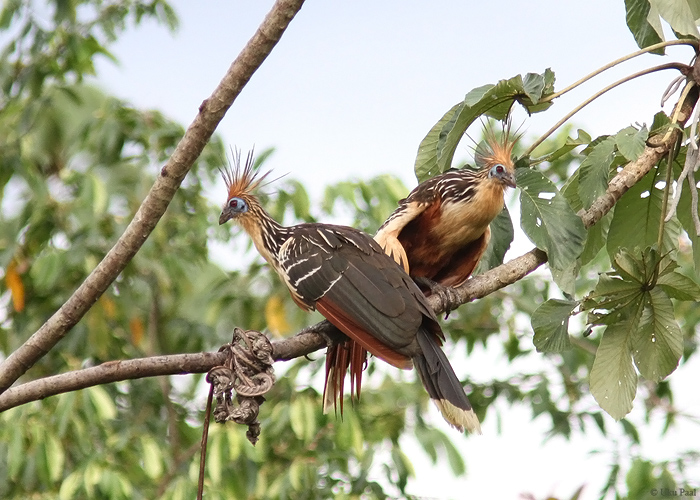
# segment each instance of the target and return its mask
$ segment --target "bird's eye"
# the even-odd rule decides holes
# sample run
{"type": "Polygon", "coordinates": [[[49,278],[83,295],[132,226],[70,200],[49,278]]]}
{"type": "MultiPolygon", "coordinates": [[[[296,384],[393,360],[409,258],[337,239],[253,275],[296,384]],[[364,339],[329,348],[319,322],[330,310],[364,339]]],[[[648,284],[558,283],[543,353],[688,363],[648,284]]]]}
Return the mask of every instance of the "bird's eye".
{"type": "Polygon", "coordinates": [[[493,177],[496,176],[500,177],[504,175],[506,172],[506,168],[501,164],[496,164],[490,169],[489,173],[489,177],[493,177]]]}
{"type": "Polygon", "coordinates": [[[248,208],[247,204],[244,200],[240,198],[235,197],[228,200],[228,205],[230,209],[236,212],[246,212],[248,208]]]}

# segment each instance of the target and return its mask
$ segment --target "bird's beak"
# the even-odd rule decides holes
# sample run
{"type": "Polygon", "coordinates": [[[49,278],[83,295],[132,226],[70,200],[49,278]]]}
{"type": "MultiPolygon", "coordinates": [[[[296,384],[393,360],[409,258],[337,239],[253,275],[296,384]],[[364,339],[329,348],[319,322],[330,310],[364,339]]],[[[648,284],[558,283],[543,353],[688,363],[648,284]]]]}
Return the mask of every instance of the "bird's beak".
{"type": "Polygon", "coordinates": [[[508,172],[503,178],[504,181],[507,186],[514,188],[516,187],[516,180],[515,173],[513,172],[508,172]]]}
{"type": "Polygon", "coordinates": [[[231,211],[226,208],[224,208],[220,215],[219,222],[220,226],[232,218],[232,214],[231,211]]]}

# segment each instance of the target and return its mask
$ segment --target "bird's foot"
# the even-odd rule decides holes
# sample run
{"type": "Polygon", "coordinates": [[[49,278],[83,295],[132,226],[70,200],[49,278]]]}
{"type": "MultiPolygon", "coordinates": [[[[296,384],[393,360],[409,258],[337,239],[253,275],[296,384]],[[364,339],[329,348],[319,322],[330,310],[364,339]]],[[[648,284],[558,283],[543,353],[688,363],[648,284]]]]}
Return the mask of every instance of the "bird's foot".
{"type": "Polygon", "coordinates": [[[459,303],[459,298],[454,288],[442,285],[435,281],[422,277],[418,277],[413,280],[420,286],[429,290],[431,295],[437,295],[441,300],[443,309],[445,310],[445,319],[447,319],[451,311],[451,304],[459,303]]]}

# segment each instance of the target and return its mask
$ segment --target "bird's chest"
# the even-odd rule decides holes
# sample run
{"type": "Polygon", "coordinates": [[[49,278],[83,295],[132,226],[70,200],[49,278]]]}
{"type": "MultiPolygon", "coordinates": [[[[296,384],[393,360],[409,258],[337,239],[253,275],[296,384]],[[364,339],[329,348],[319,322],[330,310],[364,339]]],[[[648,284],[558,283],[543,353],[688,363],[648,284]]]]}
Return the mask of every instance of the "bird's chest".
{"type": "Polygon", "coordinates": [[[462,202],[444,203],[441,207],[429,229],[429,243],[437,248],[443,248],[449,251],[455,251],[474,241],[483,235],[492,220],[503,209],[502,200],[500,204],[480,205],[473,200],[462,202]]]}
{"type": "Polygon", "coordinates": [[[450,259],[454,254],[482,236],[491,222],[503,210],[503,190],[494,190],[485,185],[476,195],[465,200],[445,201],[441,203],[434,203],[406,226],[399,237],[406,251],[410,262],[419,262],[428,265],[437,265],[450,259]]]}

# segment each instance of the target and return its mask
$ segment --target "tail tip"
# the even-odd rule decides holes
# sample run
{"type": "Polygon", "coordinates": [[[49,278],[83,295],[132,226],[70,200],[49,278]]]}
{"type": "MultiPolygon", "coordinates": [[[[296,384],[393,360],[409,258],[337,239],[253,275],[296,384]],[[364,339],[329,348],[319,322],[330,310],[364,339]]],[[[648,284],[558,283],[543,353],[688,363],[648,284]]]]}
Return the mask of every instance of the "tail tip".
{"type": "Polygon", "coordinates": [[[469,433],[482,434],[479,420],[472,408],[464,409],[457,407],[445,399],[433,399],[434,402],[445,420],[453,427],[461,432],[468,431],[469,433]]]}

